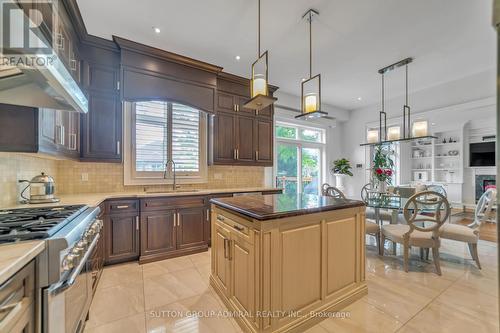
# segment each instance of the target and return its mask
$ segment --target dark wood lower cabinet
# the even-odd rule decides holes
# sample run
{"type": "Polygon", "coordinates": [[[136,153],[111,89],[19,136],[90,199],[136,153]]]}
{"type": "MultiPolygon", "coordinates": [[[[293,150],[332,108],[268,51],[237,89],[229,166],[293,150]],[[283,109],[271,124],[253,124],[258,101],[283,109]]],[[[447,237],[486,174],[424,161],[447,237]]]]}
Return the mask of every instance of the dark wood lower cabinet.
{"type": "Polygon", "coordinates": [[[108,264],[138,259],[140,253],[139,248],[139,216],[135,213],[131,214],[123,215],[109,215],[104,217],[104,232],[106,240],[105,243],[105,263],[108,264]]]}
{"type": "Polygon", "coordinates": [[[159,255],[176,250],[175,216],[176,212],[175,210],[166,210],[168,211],[163,211],[144,213],[141,216],[141,224],[140,228],[141,236],[141,252],[140,250],[141,257],[159,255]]]}
{"type": "Polygon", "coordinates": [[[177,236],[177,249],[183,249],[196,246],[206,246],[207,242],[204,228],[205,212],[205,207],[198,207],[194,208],[180,209],[177,213],[177,228],[176,232],[177,236]]]}

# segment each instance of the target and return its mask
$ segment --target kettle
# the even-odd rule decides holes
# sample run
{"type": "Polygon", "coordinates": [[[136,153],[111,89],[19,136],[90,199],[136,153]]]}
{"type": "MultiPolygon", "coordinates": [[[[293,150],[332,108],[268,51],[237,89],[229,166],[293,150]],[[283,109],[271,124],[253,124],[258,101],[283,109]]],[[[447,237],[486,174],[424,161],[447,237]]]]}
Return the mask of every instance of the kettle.
{"type": "Polygon", "coordinates": [[[28,185],[23,189],[21,193],[21,197],[25,200],[26,203],[54,203],[60,200],[54,196],[55,188],[55,183],[53,177],[47,175],[42,171],[41,174],[34,177],[30,180],[19,180],[20,183],[28,183],[28,185]],[[25,197],[24,194],[29,187],[30,189],[30,198],[25,197]]]}

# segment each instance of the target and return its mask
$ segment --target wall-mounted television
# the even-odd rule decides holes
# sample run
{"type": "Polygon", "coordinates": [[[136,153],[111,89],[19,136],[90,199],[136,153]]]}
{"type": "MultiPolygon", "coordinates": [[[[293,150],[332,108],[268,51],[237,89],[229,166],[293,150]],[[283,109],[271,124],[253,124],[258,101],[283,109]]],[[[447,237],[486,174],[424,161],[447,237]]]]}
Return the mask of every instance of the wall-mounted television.
{"type": "Polygon", "coordinates": [[[471,143],[469,147],[469,153],[470,167],[484,167],[495,166],[495,159],[496,161],[495,152],[495,142],[482,142],[480,143],[471,143]]]}

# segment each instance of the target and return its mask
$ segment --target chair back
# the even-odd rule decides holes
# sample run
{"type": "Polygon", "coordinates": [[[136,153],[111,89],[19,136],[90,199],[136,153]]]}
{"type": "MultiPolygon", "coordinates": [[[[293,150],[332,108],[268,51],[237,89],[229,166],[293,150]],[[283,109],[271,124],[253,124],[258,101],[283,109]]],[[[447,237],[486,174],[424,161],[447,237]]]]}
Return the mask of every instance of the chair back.
{"type": "Polygon", "coordinates": [[[373,187],[371,183],[368,183],[364,185],[361,190],[361,199],[366,203],[364,204],[368,203],[369,195],[370,192],[372,191],[373,187]]]}
{"type": "Polygon", "coordinates": [[[484,192],[478,201],[475,211],[474,222],[468,226],[472,227],[476,227],[480,226],[482,222],[483,222],[489,218],[492,211],[496,202],[497,191],[493,188],[490,188],[484,192]]]}
{"type": "Polygon", "coordinates": [[[409,198],[415,194],[416,193],[416,189],[415,187],[411,187],[399,186],[400,187],[396,187],[395,191],[403,198],[409,198]]]}
{"type": "Polygon", "coordinates": [[[327,183],[323,183],[325,184],[322,184],[321,189],[321,194],[324,196],[328,195],[327,194],[326,190],[330,187],[331,187],[331,185],[327,183]]]}
{"type": "Polygon", "coordinates": [[[341,192],[338,188],[331,186],[325,190],[325,196],[329,196],[335,198],[341,199],[345,199],[346,198],[342,191],[341,192]]]}
{"type": "Polygon", "coordinates": [[[406,203],[403,211],[405,219],[410,228],[409,234],[415,230],[426,232],[432,232],[434,240],[439,237],[439,230],[450,214],[450,206],[446,197],[439,193],[431,191],[425,191],[414,194],[406,203]]]}
{"type": "Polygon", "coordinates": [[[445,188],[441,185],[433,184],[435,185],[427,185],[427,191],[437,192],[437,193],[441,194],[446,197],[447,197],[447,193],[445,188]]]}

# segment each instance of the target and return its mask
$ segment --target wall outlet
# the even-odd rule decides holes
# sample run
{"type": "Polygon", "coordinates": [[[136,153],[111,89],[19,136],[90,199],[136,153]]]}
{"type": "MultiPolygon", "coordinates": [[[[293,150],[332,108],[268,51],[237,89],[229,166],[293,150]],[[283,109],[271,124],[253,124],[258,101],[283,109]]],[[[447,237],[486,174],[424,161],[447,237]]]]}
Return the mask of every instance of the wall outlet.
{"type": "Polygon", "coordinates": [[[214,175],[214,179],[219,180],[223,179],[223,174],[221,173],[215,173],[214,175]]]}
{"type": "Polygon", "coordinates": [[[89,180],[88,173],[81,173],[81,181],[86,182],[89,180]]]}

